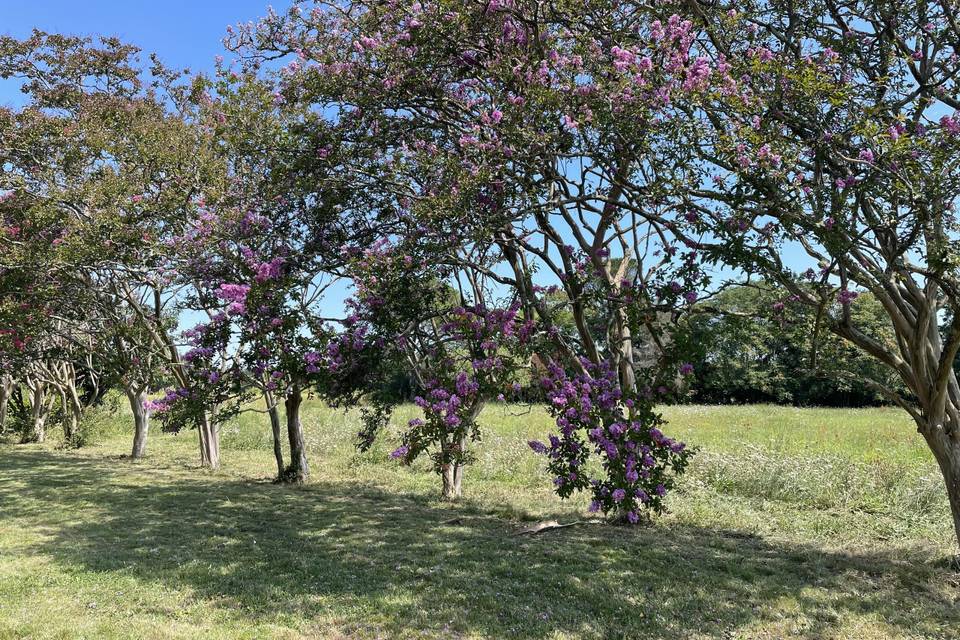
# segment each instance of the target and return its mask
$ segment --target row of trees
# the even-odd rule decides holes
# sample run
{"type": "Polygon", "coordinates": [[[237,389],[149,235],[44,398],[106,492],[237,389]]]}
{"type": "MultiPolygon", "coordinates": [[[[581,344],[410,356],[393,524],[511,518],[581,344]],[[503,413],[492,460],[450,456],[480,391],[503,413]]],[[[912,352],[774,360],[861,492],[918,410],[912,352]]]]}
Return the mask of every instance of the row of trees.
{"type": "MultiPolygon", "coordinates": [[[[733,285],[719,292],[693,310],[679,327],[690,347],[689,359],[698,373],[690,382],[688,400],[710,403],[743,403],[768,402],[806,406],[866,406],[888,404],[889,400],[869,382],[878,380],[901,393],[909,393],[895,374],[870,357],[818,326],[816,314],[789,300],[790,296],[784,288],[765,282],[733,285]]],[[[893,329],[879,302],[870,293],[861,293],[851,311],[856,322],[886,344],[894,344],[893,329]]]]}
{"type": "Polygon", "coordinates": [[[634,523],[661,503],[689,456],[683,445],[664,435],[656,404],[680,397],[699,373],[730,375],[726,365],[689,356],[717,327],[690,318],[698,310],[735,317],[727,291],[709,276],[719,264],[770,283],[770,342],[794,332],[836,337],[807,352],[810,368],[848,377],[908,411],[941,467],[960,537],[960,389],[953,366],[959,348],[957,222],[953,210],[958,188],[958,23],[951,2],[750,2],[729,8],[713,2],[483,0],[356,2],[302,2],[231,31],[226,43],[235,60],[209,77],[173,73],[155,61],[145,82],[132,48],[114,40],[91,41],[37,33],[27,41],[0,40],[0,75],[21,79],[29,105],[0,111],[3,367],[19,388],[41,388],[33,413],[44,414],[44,394],[56,389],[66,414],[82,416],[81,386],[121,385],[135,407],[157,411],[169,428],[197,427],[203,464],[218,465],[217,426],[259,394],[271,418],[280,478],[303,482],[309,473],[298,414],[304,392],[314,392],[336,406],[364,406],[360,447],[368,446],[389,419],[398,371],[414,378],[423,415],[406,426],[395,459],[431,456],[447,497],[458,497],[483,404],[535,384],[556,421],[556,433],[530,447],[544,455],[559,495],[588,490],[595,508],[634,523]],[[331,315],[330,288],[346,281],[354,288],[343,318],[331,315]],[[181,335],[172,320],[186,308],[205,320],[181,335]],[[143,402],[160,380],[174,382],[164,399],[143,402]],[[856,373],[835,365],[856,359],[856,373]]]}

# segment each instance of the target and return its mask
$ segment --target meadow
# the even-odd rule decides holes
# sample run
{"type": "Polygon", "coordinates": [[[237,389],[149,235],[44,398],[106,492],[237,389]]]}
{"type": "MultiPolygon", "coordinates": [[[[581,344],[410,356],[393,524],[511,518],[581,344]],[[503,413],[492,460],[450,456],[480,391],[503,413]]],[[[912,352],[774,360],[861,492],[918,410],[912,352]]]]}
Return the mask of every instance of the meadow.
{"type": "MultiPolygon", "coordinates": [[[[800,409],[770,406],[665,408],[669,433],[699,450],[665,514],[648,525],[632,528],[589,521],[585,500],[559,501],[526,441],[549,433],[550,421],[540,410],[508,405],[492,406],[483,413],[484,440],[476,445],[477,462],[466,471],[464,501],[453,504],[438,500],[439,480],[423,462],[405,468],[389,458],[397,432],[388,433],[366,454],[352,448],[358,418],[311,402],[304,412],[313,482],[303,488],[275,485],[269,430],[260,414],[245,414],[222,429],[223,469],[213,474],[198,468],[196,433],[161,434],[155,424],[146,461],[128,461],[129,436],[124,412],[99,420],[89,446],[73,451],[46,445],[0,444],[0,638],[519,638],[526,639],[677,638],[960,638],[960,575],[950,561],[955,551],[946,497],[935,464],[906,416],[895,409],[800,409]],[[577,525],[530,535],[520,532],[547,519],[577,525]]],[[[407,406],[397,414],[397,425],[416,410],[407,406]]]]}

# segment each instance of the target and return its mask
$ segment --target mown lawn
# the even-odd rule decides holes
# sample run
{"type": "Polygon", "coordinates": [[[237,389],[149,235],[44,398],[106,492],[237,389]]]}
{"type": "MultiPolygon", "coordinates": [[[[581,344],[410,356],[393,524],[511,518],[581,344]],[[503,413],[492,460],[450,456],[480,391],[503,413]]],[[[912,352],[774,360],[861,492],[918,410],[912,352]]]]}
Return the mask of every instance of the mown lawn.
{"type": "Polygon", "coordinates": [[[312,404],[306,414],[314,482],[303,489],[272,485],[272,455],[263,416],[248,414],[223,430],[224,468],[214,475],[197,469],[195,434],[152,435],[149,460],[135,464],[124,458],[129,445],[123,414],[108,420],[97,444],[74,452],[52,447],[0,445],[0,638],[946,638],[960,638],[960,575],[949,564],[955,550],[946,502],[934,464],[906,418],[896,410],[805,410],[764,406],[667,408],[669,431],[700,450],[665,516],[640,529],[589,523],[532,536],[515,534],[537,520],[585,520],[585,501],[560,502],[525,442],[548,432],[548,417],[521,407],[492,407],[485,412],[486,436],[466,477],[467,500],[454,506],[436,500],[439,481],[425,466],[402,467],[386,457],[397,441],[389,435],[371,452],[358,456],[351,446],[357,418],[312,404]]]}

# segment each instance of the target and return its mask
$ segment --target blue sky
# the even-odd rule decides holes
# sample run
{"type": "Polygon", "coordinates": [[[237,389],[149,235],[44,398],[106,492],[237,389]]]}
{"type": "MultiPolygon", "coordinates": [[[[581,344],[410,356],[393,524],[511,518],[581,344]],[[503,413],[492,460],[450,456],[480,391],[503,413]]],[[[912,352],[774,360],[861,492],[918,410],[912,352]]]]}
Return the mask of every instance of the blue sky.
{"type": "MultiPolygon", "coordinates": [[[[221,41],[228,25],[254,20],[266,13],[269,0],[125,0],[0,0],[0,33],[23,38],[34,28],[77,35],[113,35],[140,47],[145,55],[155,51],[166,64],[177,67],[189,67],[194,70],[208,70],[212,67],[215,56],[224,53],[221,41]]],[[[15,87],[0,82],[0,104],[17,104],[18,93],[15,87]]],[[[271,3],[279,10],[286,7],[290,2],[283,0],[271,3]]]]}

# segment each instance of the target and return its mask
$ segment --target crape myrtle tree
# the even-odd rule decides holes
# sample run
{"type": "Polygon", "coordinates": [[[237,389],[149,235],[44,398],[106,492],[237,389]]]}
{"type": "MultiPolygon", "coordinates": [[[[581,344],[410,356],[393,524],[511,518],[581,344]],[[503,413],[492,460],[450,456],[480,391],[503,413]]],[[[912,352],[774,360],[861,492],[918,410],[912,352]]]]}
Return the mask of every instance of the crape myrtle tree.
{"type": "Polygon", "coordinates": [[[108,306],[100,308],[103,325],[103,339],[109,343],[102,349],[101,361],[103,369],[111,378],[110,383],[122,389],[129,403],[134,421],[134,426],[131,459],[140,459],[146,455],[151,413],[149,394],[157,389],[164,378],[166,358],[158,353],[142,320],[128,304],[116,304],[117,298],[112,295],[98,297],[101,303],[108,306]]]}
{"type": "MultiPolygon", "coordinates": [[[[8,340],[5,346],[6,374],[11,377],[16,367],[37,401],[46,395],[51,402],[58,398],[65,443],[72,446],[80,445],[80,426],[87,408],[101,400],[114,378],[104,359],[109,350],[104,342],[108,326],[97,305],[96,292],[84,274],[79,276],[63,231],[56,223],[33,208],[17,198],[8,197],[0,206],[7,223],[6,251],[0,269],[0,314],[8,340]]],[[[33,424],[27,435],[28,439],[44,439],[42,403],[32,402],[33,424]]]]}
{"type": "MultiPolygon", "coordinates": [[[[10,381],[8,401],[14,400],[22,442],[44,442],[46,435],[46,422],[52,408],[54,398],[49,392],[49,385],[37,376],[34,368],[44,355],[42,338],[49,326],[46,305],[37,303],[44,298],[42,284],[23,271],[4,267],[0,272],[0,323],[0,359],[5,377],[10,381]]],[[[19,236],[19,229],[7,227],[4,231],[8,238],[13,233],[19,236]]],[[[8,196],[3,202],[10,202],[8,196]]]]}
{"type": "Polygon", "coordinates": [[[215,215],[205,213],[195,229],[176,240],[180,276],[194,279],[187,306],[206,311],[209,318],[183,333],[188,346],[182,357],[187,383],[154,404],[166,424],[175,429],[196,420],[202,414],[216,426],[250,407],[251,392],[262,394],[270,418],[279,480],[300,483],[307,481],[309,473],[303,429],[300,420],[300,407],[309,376],[304,354],[316,348],[308,322],[314,316],[303,314],[297,303],[309,307],[311,301],[302,296],[322,295],[312,289],[317,276],[298,279],[297,265],[305,254],[283,247],[291,237],[276,225],[277,218],[251,212],[221,211],[215,215]],[[290,463],[283,462],[280,404],[285,414],[290,463]]]}
{"type": "MultiPolygon", "coordinates": [[[[412,376],[420,393],[414,399],[424,416],[410,421],[391,457],[407,464],[427,453],[442,482],[442,497],[453,500],[462,496],[464,469],[474,459],[469,445],[482,437],[477,419],[487,400],[501,399],[518,391],[534,345],[535,329],[533,321],[521,319],[519,302],[500,297],[483,270],[436,262],[438,246],[450,242],[451,234],[431,235],[429,253],[424,255],[424,234],[412,229],[403,239],[382,239],[355,256],[347,269],[356,287],[356,296],[347,302],[351,312],[345,322],[345,330],[330,337],[325,350],[315,356],[323,394],[335,403],[348,404],[362,395],[371,401],[364,414],[364,427],[359,436],[361,450],[369,446],[388,419],[397,397],[389,392],[391,377],[402,371],[412,376]]],[[[466,247],[460,246],[460,256],[465,257],[466,247]]]]}
{"type": "MultiPolygon", "coordinates": [[[[93,289],[76,279],[71,268],[60,263],[57,256],[42,249],[51,246],[50,241],[41,234],[38,245],[42,248],[29,259],[24,251],[15,251],[11,258],[26,267],[31,284],[19,290],[5,275],[15,275],[19,269],[9,269],[0,279],[4,286],[4,296],[12,296],[20,311],[10,324],[30,336],[18,354],[26,380],[34,395],[47,395],[48,406],[58,399],[57,414],[61,422],[64,446],[75,447],[82,445],[80,429],[88,409],[100,403],[116,379],[104,359],[109,351],[104,344],[107,328],[94,303],[93,289]],[[33,315],[24,312],[28,309],[35,309],[33,315]],[[42,255],[42,262],[34,261],[42,255]]],[[[34,403],[32,426],[28,439],[42,439],[43,433],[41,402],[34,403]]],[[[29,226],[25,225],[15,249],[23,249],[31,242],[29,226]]]]}
{"type": "MultiPolygon", "coordinates": [[[[690,54],[696,38],[690,21],[666,13],[660,22],[641,4],[599,1],[547,3],[522,1],[295,3],[289,12],[237,29],[231,43],[251,71],[288,63],[277,99],[307,105],[330,120],[344,154],[343,170],[360,190],[381,195],[405,226],[403,242],[419,249],[391,253],[389,261],[412,259],[411,272],[421,259],[447,269],[438,275],[453,287],[458,275],[483,279],[503,304],[486,306],[476,296],[460,301],[481,317],[495,307],[501,314],[515,305],[521,323],[531,322],[540,345],[535,358],[543,394],[557,420],[558,434],[532,447],[545,454],[559,494],[592,491],[595,507],[636,523],[645,507],[658,511],[672,482],[671,471],[681,471],[688,457],[683,445],[663,435],[653,403],[674,393],[678,375],[692,372],[673,356],[669,325],[705,284],[694,241],[684,245],[647,220],[670,212],[662,174],[680,170],[648,159],[675,157],[671,144],[688,124],[672,117],[674,100],[702,101],[715,86],[732,83],[727,63],[690,54]],[[570,337],[557,329],[553,318],[566,312],[572,315],[577,331],[570,337]],[[607,320],[599,329],[587,321],[588,310],[600,305],[607,320]],[[593,478],[585,467],[592,453],[600,455],[602,473],[593,478]]],[[[426,416],[405,434],[406,459],[419,451],[420,433],[437,430],[431,398],[423,395],[426,416]]],[[[425,383],[426,394],[442,402],[449,389],[437,394],[425,383]]],[[[409,298],[413,288],[393,292],[409,298]]]]}
{"type": "Polygon", "coordinates": [[[97,350],[95,345],[98,335],[70,323],[58,319],[52,323],[52,331],[34,344],[43,345],[41,354],[29,364],[29,376],[33,381],[45,385],[54,392],[59,400],[59,415],[63,432],[63,442],[66,447],[78,447],[80,443],[80,426],[87,408],[101,399],[100,373],[95,357],[97,350]]]}
{"type": "Polygon", "coordinates": [[[46,420],[56,401],[66,446],[77,446],[80,442],[80,425],[86,409],[100,401],[105,390],[98,357],[101,337],[96,322],[87,314],[88,290],[67,275],[70,271],[55,258],[60,242],[55,230],[30,219],[30,208],[10,195],[0,205],[4,218],[11,223],[5,230],[5,254],[0,270],[0,316],[4,339],[0,344],[5,374],[12,383],[14,373],[29,389],[31,416],[21,435],[27,441],[44,441],[46,420]]]}
{"type": "MultiPolygon", "coordinates": [[[[155,413],[164,409],[177,397],[190,399],[191,410],[174,414],[167,412],[162,416],[166,427],[174,433],[189,427],[197,429],[201,466],[216,470],[220,465],[220,451],[218,421],[218,400],[228,396],[198,379],[199,371],[182,352],[186,348],[196,347],[199,336],[197,328],[178,331],[178,319],[184,307],[183,300],[190,293],[168,271],[169,267],[162,267],[157,277],[143,281],[137,289],[125,285],[121,290],[124,301],[135,315],[149,342],[149,347],[161,363],[161,370],[176,384],[176,388],[157,400],[148,400],[145,405],[146,412],[155,413]],[[191,389],[206,389],[210,393],[202,394],[191,393],[191,389]]],[[[216,365],[207,364],[206,371],[233,366],[231,360],[223,357],[229,354],[229,330],[221,325],[217,331],[207,332],[205,349],[219,357],[216,365]]]]}
{"type": "MultiPolygon", "coordinates": [[[[361,442],[367,447],[388,416],[387,386],[398,371],[412,370],[430,390],[433,431],[430,437],[408,438],[394,456],[408,461],[436,443],[435,459],[448,498],[460,495],[463,466],[469,459],[465,441],[477,435],[475,418],[482,406],[478,378],[490,387],[488,370],[503,371],[502,359],[476,355],[483,346],[465,350],[439,300],[453,301],[453,292],[415,243],[398,247],[390,239],[402,239],[417,230],[409,216],[398,215],[395,196],[355,188],[355,180],[343,165],[353,170],[368,160],[362,146],[341,145],[329,123],[307,103],[287,102],[277,89],[296,68],[287,68],[276,78],[259,78],[222,68],[215,82],[208,83],[198,101],[224,152],[231,158],[232,184],[228,195],[177,240],[178,275],[191,280],[197,303],[207,309],[219,308],[209,321],[190,332],[195,346],[183,356],[198,375],[195,388],[174,391],[158,405],[166,416],[180,415],[205,404],[194,401],[204,393],[220,393],[219,402],[241,412],[252,385],[263,392],[274,431],[279,480],[306,482],[309,472],[299,410],[305,391],[311,389],[338,406],[352,405],[362,396],[374,405],[366,409],[361,442]],[[358,290],[346,317],[331,317],[326,305],[326,289],[344,276],[352,278],[358,290]],[[284,466],[279,442],[279,401],[286,417],[291,464],[284,466]],[[214,372],[213,361],[222,361],[223,346],[232,345],[234,367],[214,372]],[[473,376],[462,370],[453,376],[454,362],[465,363],[473,376]],[[444,392],[442,384],[461,391],[444,392]]],[[[510,320],[492,310],[484,315],[510,327],[518,309],[505,310],[510,320]]],[[[469,299],[487,296],[474,274],[469,299]]],[[[462,321],[464,307],[453,313],[462,321]]]]}
{"type": "Polygon", "coordinates": [[[690,225],[673,228],[682,234],[711,233],[709,253],[715,258],[779,282],[795,302],[811,308],[822,331],[835,334],[880,363],[899,378],[901,389],[880,377],[863,380],[910,414],[942,471],[960,542],[960,387],[953,364],[960,345],[960,322],[956,313],[960,298],[960,231],[954,209],[960,190],[960,93],[958,89],[960,26],[956,3],[944,1],[873,2],[820,0],[813,2],[747,2],[728,7],[713,3],[689,2],[690,15],[700,35],[697,46],[705,58],[732,62],[736,89],[699,104],[680,105],[695,125],[684,130],[676,148],[689,155],[684,181],[688,189],[676,204],[686,207],[690,225]],[[894,340],[883,340],[854,313],[864,292],[869,292],[888,316],[894,340]],[[949,327],[938,327],[946,314],[953,314],[949,327]]]}
{"type": "Polygon", "coordinates": [[[234,182],[233,215],[222,215],[221,226],[226,233],[215,254],[226,269],[219,286],[234,285],[243,299],[232,315],[242,349],[240,374],[261,390],[270,417],[280,482],[303,483],[309,480],[307,445],[301,417],[302,402],[311,385],[315,367],[308,359],[328,333],[324,317],[327,290],[337,282],[344,260],[339,248],[353,236],[352,216],[345,213],[349,195],[335,172],[330,134],[322,119],[302,106],[278,100],[275,82],[221,68],[216,82],[210,88],[216,97],[207,108],[224,151],[230,155],[234,182]],[[278,405],[282,405],[290,461],[284,465],[281,447],[281,426],[278,405]]]}
{"type": "Polygon", "coordinates": [[[208,203],[201,215],[174,242],[173,257],[179,279],[191,286],[190,304],[209,313],[211,319],[190,331],[193,348],[183,356],[198,376],[190,393],[174,393],[165,412],[191,404],[192,397],[215,393],[223,415],[249,410],[250,390],[261,392],[271,421],[279,481],[302,483],[310,476],[300,412],[301,403],[320,375],[319,352],[333,330],[328,323],[344,319],[327,316],[327,291],[342,278],[356,247],[366,246],[385,232],[375,216],[354,214],[376,210],[365,205],[365,195],[345,184],[329,125],[305,104],[287,103],[278,97],[277,80],[234,71],[220,63],[216,77],[198,79],[192,90],[198,121],[207,129],[230,168],[230,185],[216,203],[208,203]],[[290,464],[283,463],[280,408],[285,418],[290,464]]]}
{"type": "MultiPolygon", "coordinates": [[[[19,83],[27,103],[20,109],[0,109],[0,163],[0,189],[6,199],[2,206],[5,251],[3,269],[31,274],[40,289],[60,292],[52,298],[54,315],[69,326],[68,334],[96,333],[98,356],[110,351],[110,357],[96,360],[116,365],[114,373],[124,378],[131,403],[142,404],[146,383],[139,365],[147,361],[140,347],[150,345],[154,354],[175,376],[180,356],[171,336],[169,307],[177,297],[164,259],[166,240],[195,215],[200,198],[220,188],[223,173],[200,130],[190,120],[183,92],[175,86],[179,76],[154,63],[149,85],[144,83],[137,49],[112,38],[93,40],[35,32],[27,39],[0,38],[0,77],[19,83]],[[133,338],[151,340],[132,350],[127,343],[133,338]],[[112,350],[123,347],[130,362],[119,365],[124,356],[112,350]],[[130,324],[138,325],[132,332],[123,328],[130,324]],[[77,299],[70,292],[85,293],[77,299]]],[[[201,432],[201,450],[207,452],[209,439],[201,432]]],[[[204,463],[215,465],[215,456],[203,455],[204,463]]],[[[138,418],[140,441],[146,434],[138,418]]]]}

